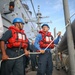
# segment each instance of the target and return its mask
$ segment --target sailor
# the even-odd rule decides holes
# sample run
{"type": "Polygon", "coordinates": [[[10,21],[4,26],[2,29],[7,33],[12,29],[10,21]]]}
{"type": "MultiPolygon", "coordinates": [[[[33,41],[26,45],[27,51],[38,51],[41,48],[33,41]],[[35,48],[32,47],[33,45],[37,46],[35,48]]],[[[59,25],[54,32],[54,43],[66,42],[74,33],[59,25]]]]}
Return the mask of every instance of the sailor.
{"type": "Polygon", "coordinates": [[[24,72],[23,61],[23,57],[19,58],[15,60],[8,60],[8,58],[13,58],[18,56],[22,54],[23,51],[25,54],[25,55],[29,55],[29,51],[27,51],[28,41],[28,40],[25,34],[23,29],[24,23],[22,19],[20,18],[16,18],[13,20],[13,24],[15,25],[9,27],[8,29],[4,34],[1,39],[1,46],[2,56],[1,71],[1,75],[11,75],[11,73],[14,75],[25,75],[24,72]],[[5,47],[6,44],[6,49],[5,47]]]}
{"type": "Polygon", "coordinates": [[[58,38],[53,41],[53,36],[51,35],[51,32],[49,32],[50,27],[47,24],[44,24],[41,27],[43,29],[41,31],[39,31],[39,34],[37,36],[35,40],[35,43],[34,44],[36,48],[38,49],[41,54],[39,55],[39,58],[38,58],[38,70],[37,70],[37,75],[45,75],[46,74],[46,75],[52,75],[52,71],[53,71],[52,54],[51,54],[51,51],[49,51],[54,48],[54,44],[58,44],[58,42],[60,38],[60,33],[58,34],[58,37],[57,37],[58,38]],[[45,48],[49,45],[49,47],[45,50],[45,48]],[[50,45],[49,44],[50,44],[50,45]]]}

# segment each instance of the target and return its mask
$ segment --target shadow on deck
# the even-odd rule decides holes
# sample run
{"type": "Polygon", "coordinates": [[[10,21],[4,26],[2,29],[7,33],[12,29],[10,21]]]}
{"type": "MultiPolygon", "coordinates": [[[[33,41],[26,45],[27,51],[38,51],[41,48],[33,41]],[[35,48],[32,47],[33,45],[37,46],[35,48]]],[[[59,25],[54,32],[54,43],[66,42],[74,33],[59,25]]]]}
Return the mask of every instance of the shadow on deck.
{"type": "MultiPolygon", "coordinates": [[[[54,67],[53,72],[53,74],[51,75],[67,75],[67,73],[65,73],[62,69],[60,70],[56,70],[54,67]]],[[[25,74],[28,75],[36,75],[36,71],[30,71],[30,70],[25,74]]]]}

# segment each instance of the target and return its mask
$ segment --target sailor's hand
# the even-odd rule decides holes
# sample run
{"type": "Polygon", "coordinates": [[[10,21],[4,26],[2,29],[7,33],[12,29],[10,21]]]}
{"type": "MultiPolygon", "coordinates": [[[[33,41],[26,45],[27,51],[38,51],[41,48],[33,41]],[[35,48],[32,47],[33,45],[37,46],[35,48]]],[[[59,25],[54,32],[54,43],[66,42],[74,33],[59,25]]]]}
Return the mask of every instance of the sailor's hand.
{"type": "Polygon", "coordinates": [[[25,55],[28,56],[29,56],[29,51],[25,50],[25,55]]]}
{"type": "Polygon", "coordinates": [[[7,54],[2,54],[2,61],[7,60],[9,59],[7,58],[9,58],[7,54]]]}
{"type": "Polygon", "coordinates": [[[61,32],[60,31],[56,34],[59,36],[61,36],[61,32]]]}
{"type": "Polygon", "coordinates": [[[45,52],[45,50],[40,50],[40,53],[44,54],[45,52]]]}

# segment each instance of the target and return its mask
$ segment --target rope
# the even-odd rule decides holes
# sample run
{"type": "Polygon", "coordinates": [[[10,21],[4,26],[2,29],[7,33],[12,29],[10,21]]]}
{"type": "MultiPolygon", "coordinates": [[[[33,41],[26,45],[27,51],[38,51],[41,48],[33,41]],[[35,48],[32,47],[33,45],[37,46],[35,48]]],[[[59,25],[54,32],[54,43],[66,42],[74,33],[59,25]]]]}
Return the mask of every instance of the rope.
{"type": "MultiPolygon", "coordinates": [[[[44,50],[46,51],[49,46],[53,43],[56,38],[54,38],[54,39],[44,50]]],[[[69,21],[66,26],[64,26],[66,27],[62,29],[62,30],[69,26],[69,22],[70,23],[69,21]]]]}
{"type": "MultiPolygon", "coordinates": [[[[8,58],[8,60],[11,60],[18,59],[25,55],[26,54],[22,54],[22,55],[12,58],[8,58]]],[[[55,38],[54,39],[44,50],[46,51],[49,46],[54,42],[55,38]]],[[[67,25],[66,24],[65,28],[62,29],[62,30],[69,26],[70,22],[70,20],[69,18],[67,25]]],[[[39,52],[31,52],[28,54],[42,54],[39,52]]],[[[70,17],[70,18],[74,16],[75,14],[75,13],[70,17]]]]}
{"type": "MultiPolygon", "coordinates": [[[[8,58],[8,60],[13,60],[18,59],[25,55],[24,52],[22,55],[12,58],[8,58]]],[[[29,52],[30,56],[32,54],[40,54],[40,52],[29,52]]]]}
{"type": "MultiPolygon", "coordinates": [[[[15,60],[20,58],[26,54],[24,53],[21,55],[16,57],[10,58],[7,59],[9,60],[15,60]]],[[[40,54],[40,52],[29,52],[30,56],[32,54],[40,54]]],[[[1,63],[3,61],[1,60],[0,60],[1,63]]]]}
{"type": "Polygon", "coordinates": [[[18,59],[25,55],[26,54],[22,54],[22,55],[16,57],[10,58],[7,59],[10,60],[18,59]]]}
{"type": "MultiPolygon", "coordinates": [[[[25,55],[26,54],[22,54],[22,55],[12,58],[8,58],[8,60],[13,60],[18,59],[25,55]]],[[[28,54],[42,54],[39,52],[31,52],[28,54]]],[[[49,46],[53,43],[55,39],[44,49],[46,51],[49,46]]],[[[65,26],[66,28],[69,24],[69,23],[65,26]]]]}
{"type": "MultiPolygon", "coordinates": [[[[24,52],[22,55],[12,58],[8,58],[8,60],[13,60],[18,59],[25,55],[24,52]]],[[[39,52],[29,52],[29,54],[42,54],[39,52]]],[[[55,39],[44,49],[46,51],[49,46],[53,43],[55,39]]],[[[69,23],[65,26],[66,28],[69,24],[69,23]]]]}

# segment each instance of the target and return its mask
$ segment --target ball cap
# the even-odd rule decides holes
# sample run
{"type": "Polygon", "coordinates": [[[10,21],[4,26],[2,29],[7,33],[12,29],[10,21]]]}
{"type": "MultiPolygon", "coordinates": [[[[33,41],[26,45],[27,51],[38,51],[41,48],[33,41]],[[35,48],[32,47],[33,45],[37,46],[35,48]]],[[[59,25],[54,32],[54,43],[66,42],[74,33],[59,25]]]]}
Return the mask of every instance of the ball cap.
{"type": "Polygon", "coordinates": [[[40,27],[44,28],[42,27],[47,26],[49,28],[50,28],[48,24],[44,24],[40,27]]]}

